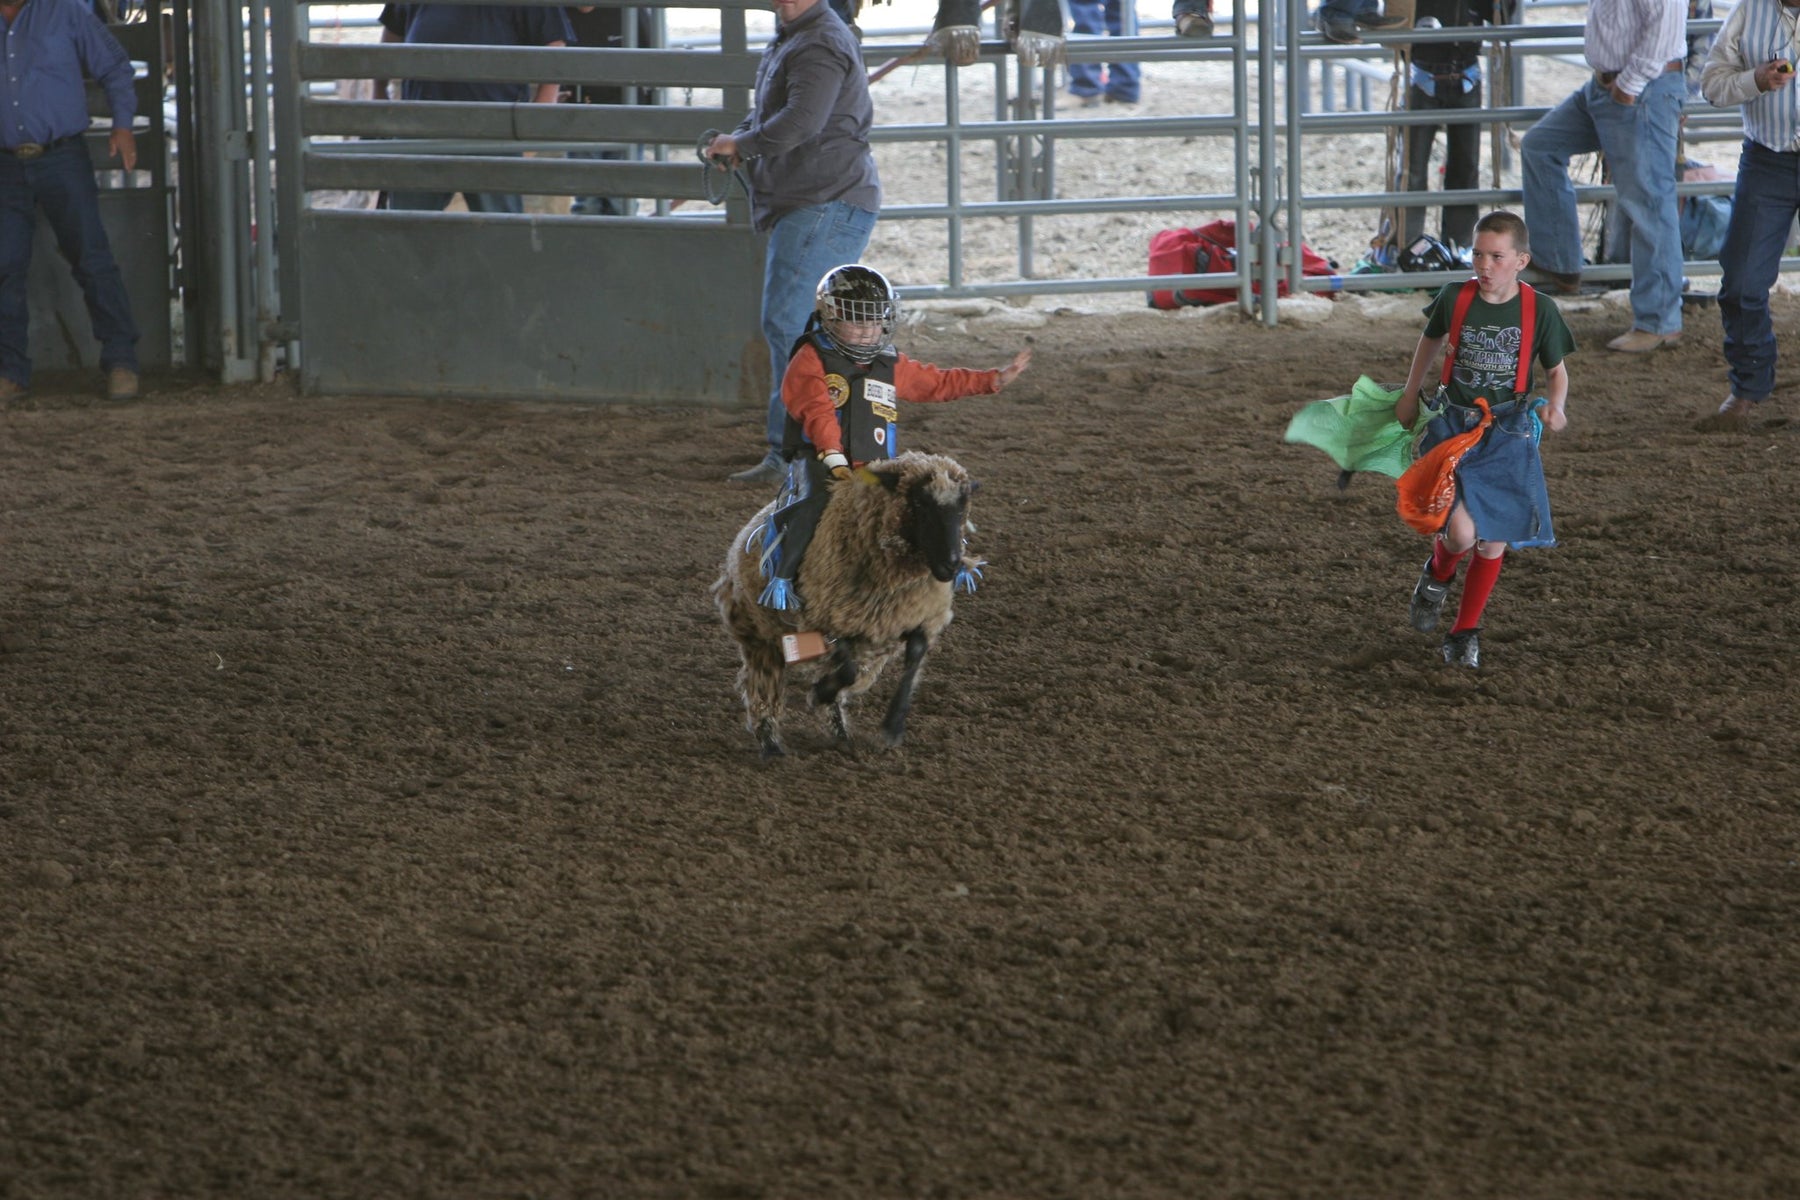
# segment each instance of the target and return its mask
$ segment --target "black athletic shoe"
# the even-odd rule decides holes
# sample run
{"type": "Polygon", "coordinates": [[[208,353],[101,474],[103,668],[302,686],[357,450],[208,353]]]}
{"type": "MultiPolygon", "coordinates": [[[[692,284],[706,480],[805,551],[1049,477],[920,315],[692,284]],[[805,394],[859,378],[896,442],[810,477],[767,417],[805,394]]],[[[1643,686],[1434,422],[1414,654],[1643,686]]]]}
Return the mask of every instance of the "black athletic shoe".
{"type": "Polygon", "coordinates": [[[1449,581],[1438,581],[1432,576],[1429,563],[1423,569],[1411,595],[1408,612],[1409,620],[1413,627],[1421,632],[1429,632],[1437,627],[1450,585],[1449,581]]]}
{"type": "Polygon", "coordinates": [[[1447,635],[1441,650],[1443,660],[1446,665],[1461,666],[1476,670],[1480,664],[1479,629],[1472,629],[1447,635]]]}

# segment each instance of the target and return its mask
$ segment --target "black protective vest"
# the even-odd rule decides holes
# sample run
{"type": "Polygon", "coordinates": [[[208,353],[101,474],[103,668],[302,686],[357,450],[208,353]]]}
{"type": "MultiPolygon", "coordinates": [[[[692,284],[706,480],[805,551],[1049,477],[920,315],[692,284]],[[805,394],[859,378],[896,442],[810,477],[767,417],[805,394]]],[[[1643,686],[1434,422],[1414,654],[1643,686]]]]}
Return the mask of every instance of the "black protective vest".
{"type": "MultiPolygon", "coordinates": [[[[867,365],[860,364],[838,351],[816,327],[801,339],[801,344],[811,343],[821,358],[827,386],[835,406],[845,453],[854,462],[868,462],[892,458],[896,453],[897,392],[894,381],[898,353],[891,345],[867,365]]],[[[807,442],[801,423],[790,414],[785,425],[783,450],[789,459],[807,442]]]]}

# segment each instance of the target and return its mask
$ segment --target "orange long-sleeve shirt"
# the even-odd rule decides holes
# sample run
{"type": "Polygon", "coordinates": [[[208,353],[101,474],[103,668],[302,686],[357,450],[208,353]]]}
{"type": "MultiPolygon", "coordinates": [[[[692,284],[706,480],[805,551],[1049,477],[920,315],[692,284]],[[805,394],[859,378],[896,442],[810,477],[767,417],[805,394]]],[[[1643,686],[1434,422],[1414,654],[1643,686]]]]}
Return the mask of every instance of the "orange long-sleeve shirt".
{"type": "MultiPolygon", "coordinates": [[[[792,356],[782,382],[782,404],[802,425],[809,443],[820,453],[843,450],[842,437],[836,414],[836,405],[827,383],[823,363],[815,346],[806,343],[792,356]]],[[[973,395],[995,394],[1001,390],[1000,371],[939,367],[898,354],[893,382],[899,399],[910,402],[943,402],[973,395]]]]}

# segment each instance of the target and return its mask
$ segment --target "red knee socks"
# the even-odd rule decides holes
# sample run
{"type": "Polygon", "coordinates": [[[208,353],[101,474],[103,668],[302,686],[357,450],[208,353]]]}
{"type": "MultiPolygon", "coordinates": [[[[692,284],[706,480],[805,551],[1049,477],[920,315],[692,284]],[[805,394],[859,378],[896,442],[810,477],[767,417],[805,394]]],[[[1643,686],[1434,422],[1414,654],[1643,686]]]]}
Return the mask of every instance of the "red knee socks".
{"type": "MultiPolygon", "coordinates": [[[[1465,632],[1479,627],[1482,615],[1500,573],[1504,558],[1504,554],[1489,558],[1475,556],[1466,572],[1457,617],[1451,633],[1465,632]]],[[[1434,574],[1436,558],[1434,551],[1434,574]]]]}
{"type": "Polygon", "coordinates": [[[1434,538],[1432,555],[1429,566],[1432,577],[1439,582],[1448,582],[1454,577],[1457,567],[1469,551],[1454,553],[1448,550],[1446,542],[1442,537],[1434,538]]]}

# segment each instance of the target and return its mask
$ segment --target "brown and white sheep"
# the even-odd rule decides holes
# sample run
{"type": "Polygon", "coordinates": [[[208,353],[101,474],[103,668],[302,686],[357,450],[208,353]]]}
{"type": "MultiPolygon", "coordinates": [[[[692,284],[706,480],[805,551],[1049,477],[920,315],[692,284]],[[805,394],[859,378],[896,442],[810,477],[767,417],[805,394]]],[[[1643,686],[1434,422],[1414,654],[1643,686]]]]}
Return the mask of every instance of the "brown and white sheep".
{"type": "Polygon", "coordinates": [[[810,703],[826,707],[830,730],[841,745],[850,745],[847,700],[869,689],[894,657],[904,654],[904,671],[881,726],[889,747],[900,744],[923,659],[952,618],[952,584],[963,564],[964,531],[972,485],[966,471],[951,458],[913,452],[872,464],[834,484],[796,579],[801,608],[782,612],[757,603],[764,583],[760,566],[765,527],[776,506],[768,503],[737,534],[712,592],[723,622],[737,643],[743,663],[737,683],[746,707],[747,725],[766,760],[784,753],[780,738],[785,635],[816,631],[831,649],[828,655],[802,666],[811,683],[810,703]]]}

